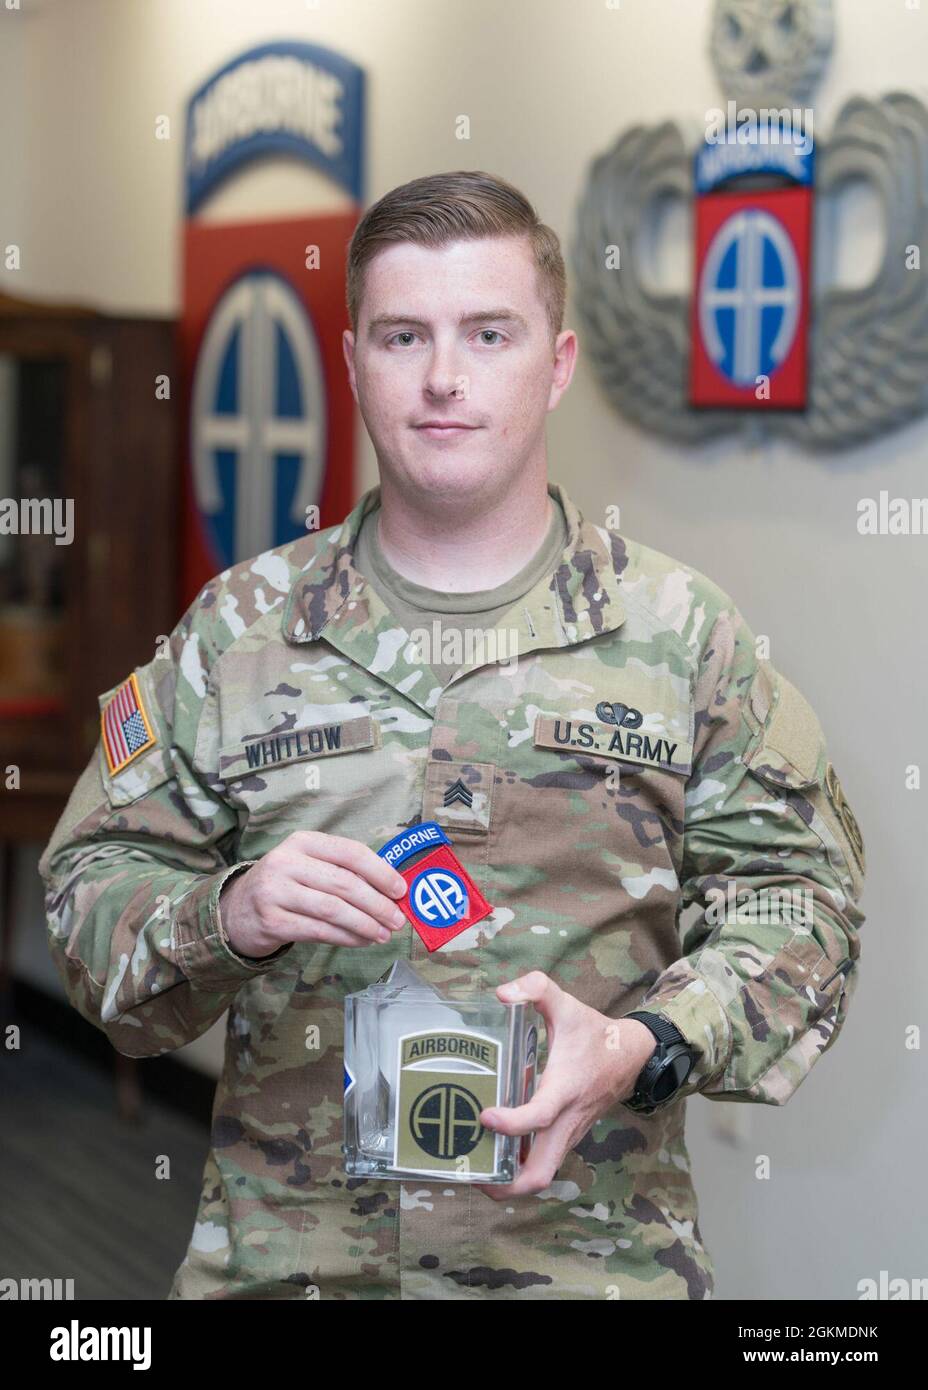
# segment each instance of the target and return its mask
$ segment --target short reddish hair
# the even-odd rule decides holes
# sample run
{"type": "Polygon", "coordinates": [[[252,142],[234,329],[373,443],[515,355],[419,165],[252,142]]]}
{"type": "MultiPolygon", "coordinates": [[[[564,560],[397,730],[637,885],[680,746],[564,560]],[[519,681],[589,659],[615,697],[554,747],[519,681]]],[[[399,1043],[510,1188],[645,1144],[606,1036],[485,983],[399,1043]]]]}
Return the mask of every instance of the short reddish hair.
{"type": "Polygon", "coordinates": [[[347,254],[346,299],[352,331],[357,331],[365,267],[380,250],[391,244],[409,242],[436,248],[456,240],[504,236],[526,236],[538,271],[539,288],[545,303],[552,341],[561,333],[566,296],[566,273],[558,237],[552,229],[541,222],[533,206],[521,192],[508,182],[482,171],[456,171],[421,177],[391,190],[366,211],[352,237],[347,254]]]}

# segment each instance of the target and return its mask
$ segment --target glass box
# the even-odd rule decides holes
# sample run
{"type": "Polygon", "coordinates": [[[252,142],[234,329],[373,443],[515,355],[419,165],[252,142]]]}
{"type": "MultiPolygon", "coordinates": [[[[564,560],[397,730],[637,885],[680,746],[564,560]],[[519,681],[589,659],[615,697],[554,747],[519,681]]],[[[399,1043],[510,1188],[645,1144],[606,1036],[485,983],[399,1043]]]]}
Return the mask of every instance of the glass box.
{"type": "Polygon", "coordinates": [[[529,1150],[531,1138],[496,1134],[479,1124],[480,1111],[491,1106],[519,1106],[529,1099],[535,1086],[539,1031],[532,1004],[502,1004],[493,993],[462,993],[449,998],[425,982],[408,962],[398,960],[383,979],[346,998],[344,1124],[345,1171],[350,1175],[397,1179],[409,1176],[438,1177],[450,1182],[508,1183],[514,1179],[529,1150]]]}

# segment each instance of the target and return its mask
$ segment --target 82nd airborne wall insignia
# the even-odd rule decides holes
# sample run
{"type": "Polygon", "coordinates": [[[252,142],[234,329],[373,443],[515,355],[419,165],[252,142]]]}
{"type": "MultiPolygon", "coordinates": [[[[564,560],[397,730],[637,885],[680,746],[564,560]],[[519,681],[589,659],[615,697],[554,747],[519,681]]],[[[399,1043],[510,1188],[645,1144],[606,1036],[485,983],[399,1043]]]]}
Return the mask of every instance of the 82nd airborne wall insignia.
{"type": "Polygon", "coordinates": [[[809,100],[830,56],[834,25],[833,0],[715,0],[709,49],[726,101],[705,116],[702,141],[694,153],[676,122],[630,128],[593,162],[579,204],[571,253],[584,343],[604,389],[618,411],[644,428],[684,443],[697,443],[745,430],[790,436],[806,449],[833,449],[859,444],[928,412],[928,375],[911,367],[928,353],[928,278],[913,257],[928,244],[928,106],[913,94],[896,91],[875,99],[854,96],[842,106],[827,141],[819,138],[809,100]],[[836,284],[829,234],[837,198],[853,182],[874,195],[886,230],[880,260],[866,285],[836,284]],[[661,233],[670,207],[681,208],[694,229],[690,284],[683,292],[665,275],[661,233]],[[811,242],[825,253],[812,264],[811,242]]]}

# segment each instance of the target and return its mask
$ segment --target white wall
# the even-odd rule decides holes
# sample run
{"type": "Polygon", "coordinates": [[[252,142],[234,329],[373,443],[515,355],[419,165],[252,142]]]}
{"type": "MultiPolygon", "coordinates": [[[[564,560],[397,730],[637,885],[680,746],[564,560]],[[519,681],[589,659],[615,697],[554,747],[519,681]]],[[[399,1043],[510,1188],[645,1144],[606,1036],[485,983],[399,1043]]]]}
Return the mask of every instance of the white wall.
{"type": "MultiPolygon", "coordinates": [[[[821,716],[843,784],[865,832],[869,868],[859,987],[844,1034],[786,1109],[690,1103],[690,1135],[705,1238],[718,1264],[717,1296],[850,1298],[864,1276],[926,1276],[921,1157],[926,1141],[924,1068],[918,1052],[905,1050],[903,1028],[922,1019],[927,945],[919,891],[926,825],[921,795],[904,789],[905,766],[924,760],[926,537],[858,537],[855,504],[864,495],[923,496],[928,423],[918,423],[875,445],[830,458],[807,456],[791,446],[728,443],[690,452],[642,435],[612,412],[582,359],[573,387],[549,427],[551,471],[597,521],[607,503],[622,504],[622,530],[703,569],[734,595],[754,630],[771,636],[773,661],[808,695],[821,716]],[[771,1181],[753,1177],[757,1154],[772,1158],[771,1181]]],[[[566,0],[321,0],[47,0],[22,14],[0,13],[0,115],[4,163],[2,239],[23,245],[24,271],[0,285],[15,292],[83,299],[123,312],[178,312],[183,104],[199,81],[244,47],[273,38],[304,37],[341,49],[369,71],[369,198],[419,174],[458,167],[487,168],[517,182],[565,239],[588,161],[630,123],[676,117],[690,125],[720,99],[706,53],[710,0],[566,0]],[[155,117],[172,116],[172,141],[154,140],[155,117]],[[453,122],[462,113],[471,117],[471,140],[456,140],[453,122]]],[[[920,85],[928,53],[928,3],[914,10],[902,0],[837,0],[838,47],[815,108],[820,139],[847,95],[920,85]]],[[[269,213],[317,201],[318,180],[295,165],[279,162],[220,197],[212,214],[269,213]]],[[[841,270],[854,277],[872,254],[873,214],[863,206],[842,243],[841,270]]],[[[33,915],[20,969],[34,977],[44,953],[40,903],[25,884],[22,911],[33,915]]],[[[377,478],[367,445],[359,451],[362,489],[377,478]]],[[[206,1039],[194,1059],[209,1069],[216,1063],[215,1039],[206,1039]]]]}

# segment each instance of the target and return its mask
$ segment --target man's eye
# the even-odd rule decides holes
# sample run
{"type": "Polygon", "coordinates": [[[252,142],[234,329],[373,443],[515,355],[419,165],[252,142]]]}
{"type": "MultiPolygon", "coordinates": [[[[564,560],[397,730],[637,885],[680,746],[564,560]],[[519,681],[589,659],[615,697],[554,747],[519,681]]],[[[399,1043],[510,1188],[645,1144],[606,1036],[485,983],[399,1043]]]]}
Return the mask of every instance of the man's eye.
{"type": "MultiPolygon", "coordinates": [[[[410,330],[403,330],[391,336],[388,342],[393,342],[399,339],[411,340],[415,338],[415,334],[410,330]]],[[[400,346],[407,346],[409,342],[402,342],[400,346]]]]}
{"type": "Polygon", "coordinates": [[[497,330],[485,329],[480,331],[480,338],[485,341],[486,335],[491,335],[498,339],[502,340],[502,334],[497,330]]]}

